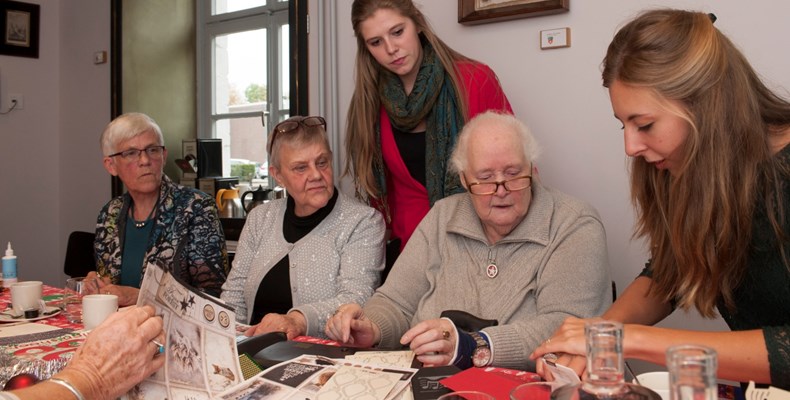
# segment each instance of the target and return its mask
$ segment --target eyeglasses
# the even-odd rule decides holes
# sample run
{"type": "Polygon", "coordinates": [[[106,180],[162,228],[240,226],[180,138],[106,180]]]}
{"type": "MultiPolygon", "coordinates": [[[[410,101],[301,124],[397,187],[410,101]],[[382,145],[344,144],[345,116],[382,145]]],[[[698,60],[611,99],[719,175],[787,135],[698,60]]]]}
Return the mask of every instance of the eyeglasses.
{"type": "Polygon", "coordinates": [[[494,182],[474,182],[468,184],[468,189],[471,194],[476,195],[491,195],[497,192],[500,185],[508,192],[519,191],[529,188],[531,184],[532,175],[525,175],[506,180],[494,182]]]}
{"type": "Polygon", "coordinates": [[[165,149],[165,146],[150,146],[144,149],[136,149],[134,148],[115,153],[108,156],[109,157],[114,157],[119,156],[125,161],[134,161],[138,160],[141,156],[142,152],[145,152],[149,158],[157,158],[161,157],[165,149]]]}
{"type": "Polygon", "coordinates": [[[267,151],[271,154],[271,149],[278,134],[286,134],[295,131],[301,126],[306,128],[321,127],[325,130],[326,128],[326,122],[324,118],[320,116],[307,116],[300,119],[292,118],[278,123],[274,128],[267,147],[267,151]]]}

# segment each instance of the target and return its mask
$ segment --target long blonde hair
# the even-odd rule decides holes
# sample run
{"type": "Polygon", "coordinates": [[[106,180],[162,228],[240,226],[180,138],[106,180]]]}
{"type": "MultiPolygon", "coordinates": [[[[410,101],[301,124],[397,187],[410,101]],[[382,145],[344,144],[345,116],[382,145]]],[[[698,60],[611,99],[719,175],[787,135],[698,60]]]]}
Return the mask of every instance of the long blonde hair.
{"type": "Polygon", "coordinates": [[[752,236],[754,212],[760,204],[764,204],[786,266],[788,262],[782,246],[787,243],[779,222],[784,220],[781,183],[787,172],[787,166],[771,153],[770,137],[790,126],[790,104],[769,90],[733,43],[713,26],[712,18],[703,13],[677,10],[653,10],[645,12],[619,30],[609,47],[603,65],[603,85],[608,88],[615,80],[654,91],[657,97],[680,102],[682,110],[674,110],[690,124],[690,133],[681,148],[683,161],[675,176],[651,166],[641,156],[631,160],[631,185],[632,199],[638,214],[635,236],[648,238],[652,255],[653,283],[650,289],[666,301],[676,300],[682,309],[694,307],[705,317],[714,317],[717,300],[721,297],[730,310],[734,307],[733,293],[745,275],[752,236]]]}
{"type": "Polygon", "coordinates": [[[377,148],[376,129],[381,103],[378,92],[378,84],[382,68],[368,50],[360,31],[362,22],[369,18],[379,9],[391,9],[412,20],[418,30],[431,45],[453,83],[459,108],[465,122],[468,118],[465,90],[455,67],[456,61],[472,61],[448,46],[435,34],[424,16],[411,0],[355,0],[352,6],[351,17],[353,29],[358,43],[355,71],[355,87],[347,115],[346,142],[347,157],[344,174],[353,176],[358,197],[367,199],[380,198],[383,188],[379,188],[373,173],[373,165],[379,152],[377,148]]]}

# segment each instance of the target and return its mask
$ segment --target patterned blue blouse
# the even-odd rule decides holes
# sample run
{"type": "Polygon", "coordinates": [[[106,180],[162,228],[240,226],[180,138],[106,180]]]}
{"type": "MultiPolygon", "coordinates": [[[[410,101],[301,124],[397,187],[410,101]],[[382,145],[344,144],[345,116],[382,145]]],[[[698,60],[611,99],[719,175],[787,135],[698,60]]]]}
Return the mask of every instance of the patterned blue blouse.
{"type": "MultiPolygon", "coordinates": [[[[229,269],[224,235],[218,215],[215,201],[212,197],[200,191],[174,184],[167,176],[163,176],[154,227],[149,239],[142,269],[144,275],[146,263],[159,263],[169,269],[184,282],[218,298],[229,269]]],[[[114,284],[120,283],[125,227],[131,199],[130,194],[126,193],[113,199],[102,208],[97,220],[95,250],[97,270],[100,275],[109,276],[114,284]]]]}

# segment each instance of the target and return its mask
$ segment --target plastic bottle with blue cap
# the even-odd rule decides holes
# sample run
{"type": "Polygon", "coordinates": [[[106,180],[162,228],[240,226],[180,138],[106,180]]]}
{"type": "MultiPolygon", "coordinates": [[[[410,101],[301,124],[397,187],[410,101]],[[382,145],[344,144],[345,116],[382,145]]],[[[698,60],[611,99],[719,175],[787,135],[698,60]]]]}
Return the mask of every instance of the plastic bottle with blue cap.
{"type": "Polygon", "coordinates": [[[17,282],[17,258],[15,255],[10,242],[8,242],[7,248],[5,252],[5,256],[2,259],[2,281],[3,287],[10,287],[12,284],[17,282]]]}

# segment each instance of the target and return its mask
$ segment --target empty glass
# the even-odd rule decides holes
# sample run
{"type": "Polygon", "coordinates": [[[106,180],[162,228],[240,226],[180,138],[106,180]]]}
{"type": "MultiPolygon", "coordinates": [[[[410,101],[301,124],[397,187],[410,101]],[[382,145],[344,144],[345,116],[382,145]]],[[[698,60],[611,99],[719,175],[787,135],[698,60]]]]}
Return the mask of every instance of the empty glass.
{"type": "Polygon", "coordinates": [[[510,393],[510,400],[547,400],[551,399],[552,385],[550,382],[532,382],[528,383],[522,384],[513,389],[510,393]]]}
{"type": "Polygon", "coordinates": [[[489,394],[483,392],[475,391],[457,391],[442,395],[436,400],[495,400],[495,397],[489,394]]]}
{"type": "Polygon", "coordinates": [[[60,307],[67,320],[72,323],[82,323],[82,298],[85,293],[86,285],[91,284],[96,284],[92,281],[86,281],[84,277],[76,277],[67,279],[60,307]]]}
{"type": "Polygon", "coordinates": [[[669,348],[666,353],[670,385],[670,399],[675,400],[716,400],[718,397],[716,376],[717,368],[717,354],[715,350],[708,347],[696,345],[677,345],[669,348]]]}

